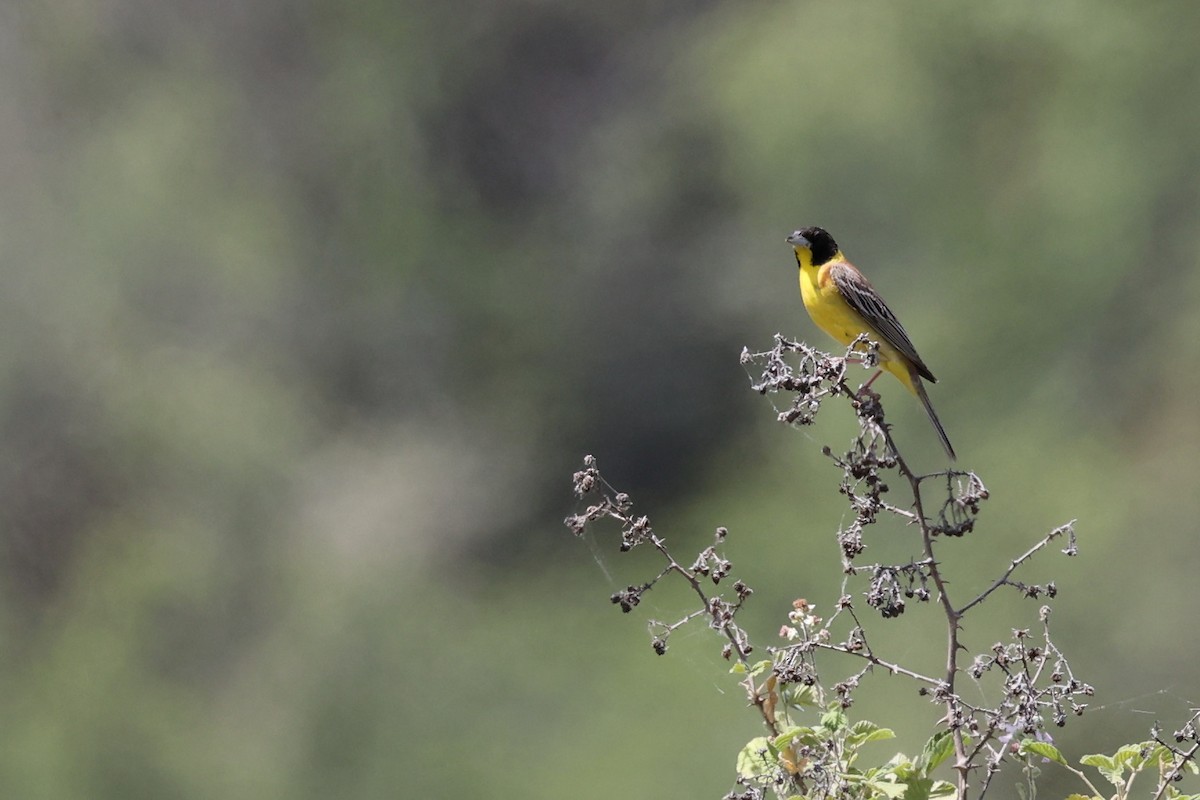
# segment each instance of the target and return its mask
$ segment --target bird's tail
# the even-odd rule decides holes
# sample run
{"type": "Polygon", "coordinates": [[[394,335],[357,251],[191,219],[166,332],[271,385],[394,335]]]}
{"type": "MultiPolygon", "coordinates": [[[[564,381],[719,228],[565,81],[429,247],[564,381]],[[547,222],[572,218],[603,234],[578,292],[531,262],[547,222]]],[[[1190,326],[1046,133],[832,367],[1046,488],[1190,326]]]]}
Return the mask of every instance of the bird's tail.
{"type": "Polygon", "coordinates": [[[925,409],[945,451],[951,461],[956,461],[956,454],[940,421],[929,399],[922,381],[915,369],[910,371],[912,387],[925,409]]]}

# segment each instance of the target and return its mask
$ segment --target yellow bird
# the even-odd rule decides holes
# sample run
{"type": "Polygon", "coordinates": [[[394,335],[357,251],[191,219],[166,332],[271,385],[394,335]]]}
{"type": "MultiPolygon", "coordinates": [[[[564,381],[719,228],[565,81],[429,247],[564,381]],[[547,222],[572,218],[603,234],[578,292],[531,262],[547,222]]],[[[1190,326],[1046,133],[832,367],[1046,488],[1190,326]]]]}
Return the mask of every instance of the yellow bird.
{"type": "MultiPolygon", "coordinates": [[[[900,380],[922,403],[949,458],[955,461],[956,455],[925,391],[922,378],[934,383],[936,379],[921,359],[900,322],[870,283],[855,266],[848,261],[831,235],[821,227],[809,227],[794,231],[786,241],[792,245],[799,268],[799,282],[804,305],[817,326],[847,346],[863,333],[878,344],[880,365],[900,380]]],[[[864,386],[869,386],[881,372],[877,372],[864,386]]]]}

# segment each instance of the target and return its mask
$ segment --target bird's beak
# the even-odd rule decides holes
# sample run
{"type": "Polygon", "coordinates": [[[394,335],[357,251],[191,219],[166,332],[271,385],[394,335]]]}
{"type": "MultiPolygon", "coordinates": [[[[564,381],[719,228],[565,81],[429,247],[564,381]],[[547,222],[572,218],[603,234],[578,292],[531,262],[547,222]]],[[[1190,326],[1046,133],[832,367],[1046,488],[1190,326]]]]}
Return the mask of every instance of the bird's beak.
{"type": "Polygon", "coordinates": [[[786,241],[794,246],[811,247],[809,240],[799,231],[795,231],[787,237],[786,241]]]}

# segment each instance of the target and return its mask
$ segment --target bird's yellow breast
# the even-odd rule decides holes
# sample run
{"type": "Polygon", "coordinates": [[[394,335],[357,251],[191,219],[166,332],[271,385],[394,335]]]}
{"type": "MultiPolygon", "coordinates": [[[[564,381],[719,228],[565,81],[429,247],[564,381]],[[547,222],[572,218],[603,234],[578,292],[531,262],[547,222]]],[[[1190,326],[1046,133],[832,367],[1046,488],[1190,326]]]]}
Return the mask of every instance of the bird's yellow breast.
{"type": "Polygon", "coordinates": [[[817,326],[843,344],[847,345],[867,329],[862,317],[847,304],[831,280],[817,267],[810,264],[802,266],[799,271],[799,279],[802,299],[806,309],[817,326]]]}
{"type": "Polygon", "coordinates": [[[870,339],[878,344],[879,365],[894,375],[911,391],[916,392],[904,357],[889,344],[884,337],[870,327],[859,313],[847,303],[834,283],[828,276],[828,263],[820,267],[812,265],[810,259],[802,257],[800,262],[799,281],[803,303],[814,323],[825,332],[844,345],[848,345],[864,332],[870,339]]]}

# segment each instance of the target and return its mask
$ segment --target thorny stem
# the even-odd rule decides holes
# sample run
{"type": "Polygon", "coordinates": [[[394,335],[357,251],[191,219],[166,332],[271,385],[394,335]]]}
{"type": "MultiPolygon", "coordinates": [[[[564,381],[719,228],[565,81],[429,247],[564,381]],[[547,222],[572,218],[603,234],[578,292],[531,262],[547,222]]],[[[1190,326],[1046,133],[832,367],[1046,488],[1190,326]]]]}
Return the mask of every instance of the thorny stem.
{"type": "MultiPolygon", "coordinates": [[[[701,579],[678,562],[670,553],[665,545],[665,541],[656,535],[652,535],[648,540],[652,545],[667,561],[667,565],[661,574],[660,578],[671,572],[681,575],[691,586],[704,605],[704,610],[689,615],[684,619],[689,620],[707,611],[713,614],[714,620],[713,628],[721,632],[728,640],[737,661],[745,668],[746,676],[739,684],[746,690],[748,701],[757,708],[772,736],[777,736],[780,732],[773,712],[768,705],[767,696],[758,690],[755,684],[749,660],[752,647],[738,635],[738,628],[729,621],[722,621],[718,619],[719,610],[715,609],[712,601],[702,587],[701,579]]],[[[678,626],[667,626],[668,630],[678,626]]]]}
{"type": "Polygon", "coordinates": [[[957,778],[957,800],[967,800],[971,765],[959,715],[961,700],[957,697],[956,684],[958,664],[960,621],[966,608],[955,610],[933,549],[933,535],[924,509],[921,491],[922,477],[915,474],[900,453],[891,435],[890,429],[884,426],[882,430],[887,444],[896,460],[899,471],[908,481],[913,497],[914,521],[920,526],[925,559],[928,565],[928,570],[938,591],[939,601],[947,620],[947,650],[944,683],[946,722],[952,732],[955,756],[954,768],[957,778]]]}
{"type": "Polygon", "coordinates": [[[1183,738],[1188,730],[1192,739],[1192,744],[1187,750],[1177,750],[1169,744],[1165,742],[1155,733],[1154,740],[1171,752],[1174,759],[1174,763],[1171,769],[1164,772],[1160,775],[1159,783],[1152,800],[1161,800],[1168,788],[1177,778],[1186,764],[1193,762],[1200,751],[1200,736],[1197,736],[1195,726],[1200,717],[1200,709],[1193,709],[1193,715],[1181,732],[1176,734],[1177,741],[1183,738]]]}
{"type": "Polygon", "coordinates": [[[1175,754],[1178,764],[1160,778],[1160,782],[1156,792],[1151,800],[1160,800],[1177,775],[1178,775],[1184,764],[1194,761],[1198,752],[1200,752],[1200,741],[1198,741],[1185,751],[1180,751],[1175,754]]]}
{"type": "MultiPolygon", "coordinates": [[[[790,410],[779,413],[779,420],[791,424],[809,424],[822,397],[842,395],[851,398],[859,413],[861,429],[859,444],[869,452],[866,435],[881,437],[896,468],[909,485],[913,504],[905,510],[883,500],[877,490],[861,501],[843,483],[843,492],[849,495],[859,516],[857,527],[873,522],[878,511],[890,512],[920,527],[923,557],[913,562],[932,581],[947,623],[945,671],[943,680],[902,672],[917,680],[937,686],[933,697],[946,708],[945,721],[952,738],[958,800],[967,800],[971,773],[982,766],[978,759],[1005,719],[986,712],[987,724],[981,733],[976,729],[974,719],[980,712],[957,695],[960,651],[966,651],[960,640],[963,616],[1003,585],[1012,585],[1033,598],[1046,589],[1012,582],[1013,573],[1047,545],[1050,540],[1065,533],[1073,538],[1065,553],[1074,555],[1073,521],[1057,529],[1013,561],[994,584],[959,608],[954,605],[935,553],[934,538],[939,535],[962,536],[970,527],[940,525],[926,514],[922,488],[923,481],[942,474],[951,479],[951,473],[916,474],[901,454],[881,413],[864,406],[861,398],[870,381],[855,391],[847,385],[845,364],[854,359],[858,346],[873,347],[863,336],[849,346],[845,359],[822,358],[803,345],[776,336],[776,348],[769,353],[761,382],[754,386],[759,391],[788,391],[798,393],[790,410]],[[781,356],[787,351],[801,352],[805,360],[800,377],[789,371],[781,356]],[[973,747],[967,743],[967,730],[981,735],[973,747]],[[812,373],[803,372],[812,364],[812,373]]],[[[856,655],[888,670],[894,666],[877,658],[862,641],[837,645],[811,641],[812,646],[856,655]]],[[[997,749],[988,763],[980,792],[986,792],[1003,752],[997,749]]],[[[861,571],[851,562],[858,551],[844,551],[843,568],[847,575],[861,571]]],[[[1039,658],[1027,681],[1035,685],[1041,676],[1047,658],[1039,658]]],[[[861,477],[849,455],[846,460],[834,460],[856,478],[861,477]]],[[[874,367],[874,349],[862,359],[874,367]]],[[[1008,673],[998,658],[992,662],[1008,673]]],[[[1047,653],[1052,650],[1047,633],[1047,653]]],[[[748,353],[743,353],[743,362],[749,360],[748,353]]]]}
{"type": "Polygon", "coordinates": [[[859,649],[853,649],[842,644],[836,644],[824,642],[812,642],[812,648],[836,652],[857,657],[865,660],[872,665],[877,666],[892,674],[898,674],[906,676],[919,682],[935,686],[941,685],[942,681],[936,678],[918,673],[891,662],[885,660],[877,656],[867,648],[859,649]]]}
{"type": "Polygon", "coordinates": [[[1066,524],[1052,531],[1022,555],[1011,561],[1009,567],[1004,574],[997,579],[993,584],[960,609],[960,614],[965,613],[973,607],[981,602],[1002,586],[1009,584],[1009,579],[1018,568],[1046,546],[1055,538],[1069,532],[1077,520],[1072,520],[1066,524]]]}
{"type": "MultiPolygon", "coordinates": [[[[900,674],[937,688],[943,684],[942,680],[910,670],[897,664],[885,660],[877,656],[864,638],[859,648],[853,648],[843,644],[834,644],[826,642],[813,641],[812,646],[819,649],[842,653],[864,659],[874,666],[878,666],[892,674],[900,674]]],[[[846,611],[850,614],[859,630],[863,629],[862,624],[852,607],[846,606],[846,611]]],[[[979,710],[969,704],[960,700],[960,704],[972,711],[979,710]]],[[[834,615],[842,612],[840,608],[834,615]]]]}

